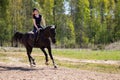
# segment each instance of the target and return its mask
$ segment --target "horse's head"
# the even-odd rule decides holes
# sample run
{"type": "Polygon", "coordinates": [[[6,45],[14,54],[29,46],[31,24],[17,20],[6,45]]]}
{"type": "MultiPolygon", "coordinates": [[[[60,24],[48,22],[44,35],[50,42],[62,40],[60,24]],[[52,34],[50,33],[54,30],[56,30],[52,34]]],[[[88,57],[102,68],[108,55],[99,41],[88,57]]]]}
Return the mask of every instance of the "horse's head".
{"type": "Polygon", "coordinates": [[[53,43],[56,43],[56,37],[55,39],[56,33],[56,27],[57,26],[54,25],[50,26],[50,36],[53,43]]]}
{"type": "Polygon", "coordinates": [[[50,37],[52,41],[52,43],[56,43],[56,37],[55,39],[56,33],[56,26],[54,25],[50,25],[52,26],[47,26],[45,29],[44,33],[44,37],[48,37],[46,38],[50,37]]]}

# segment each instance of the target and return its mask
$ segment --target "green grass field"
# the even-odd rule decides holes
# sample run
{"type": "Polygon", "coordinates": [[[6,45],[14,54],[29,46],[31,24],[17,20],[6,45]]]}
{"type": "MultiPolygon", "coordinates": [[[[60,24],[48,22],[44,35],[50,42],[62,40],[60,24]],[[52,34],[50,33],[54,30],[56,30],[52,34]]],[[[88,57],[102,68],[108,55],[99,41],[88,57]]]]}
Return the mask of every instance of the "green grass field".
{"type": "MultiPolygon", "coordinates": [[[[120,59],[120,51],[99,51],[101,50],[96,51],[83,49],[53,49],[52,52],[53,50],[53,55],[61,58],[63,57],[64,58],[77,59],[82,60],[80,59],[93,60],[112,60],[119,61],[120,59]]],[[[58,66],[63,67],[75,68],[77,69],[88,70],[101,72],[114,73],[120,73],[120,65],[116,65],[104,64],[86,63],[78,63],[66,61],[62,60],[64,61],[62,61],[55,59],[57,60],[55,60],[58,65],[58,66]]],[[[27,57],[25,48],[16,48],[14,49],[8,49],[6,50],[0,49],[0,62],[10,62],[12,61],[11,58],[19,59],[20,62],[24,63],[29,64],[28,59],[27,57]]],[[[44,65],[45,61],[43,53],[39,50],[41,49],[33,49],[32,56],[36,59],[36,63],[42,65],[44,65]]],[[[50,65],[52,65],[51,60],[48,61],[50,61],[50,65]]]]}
{"type": "MultiPolygon", "coordinates": [[[[83,50],[77,49],[54,49],[53,52],[55,56],[65,57],[70,58],[78,59],[82,60],[80,59],[95,60],[112,60],[119,61],[120,59],[120,51],[109,51],[101,50],[103,51],[99,50],[96,51],[92,50],[87,50],[81,49],[83,50]]],[[[87,63],[78,63],[66,62],[62,62],[58,61],[59,65],[63,66],[67,66],[67,67],[80,69],[87,70],[102,72],[113,73],[120,73],[120,65],[103,64],[87,63]]]]}
{"type": "Polygon", "coordinates": [[[99,50],[97,51],[90,50],[86,50],[82,49],[84,50],[76,49],[54,49],[53,51],[54,55],[58,56],[71,58],[80,59],[96,60],[120,60],[120,51],[101,51],[99,50]]]}

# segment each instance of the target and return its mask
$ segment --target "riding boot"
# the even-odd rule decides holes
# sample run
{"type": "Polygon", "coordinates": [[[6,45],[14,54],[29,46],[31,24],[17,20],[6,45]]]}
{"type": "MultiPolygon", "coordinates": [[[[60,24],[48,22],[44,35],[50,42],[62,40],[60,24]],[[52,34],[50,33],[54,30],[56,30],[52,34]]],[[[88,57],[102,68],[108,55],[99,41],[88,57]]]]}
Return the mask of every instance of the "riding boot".
{"type": "Polygon", "coordinates": [[[35,33],[34,42],[34,46],[37,42],[37,33],[35,33]]]}
{"type": "Polygon", "coordinates": [[[36,32],[34,35],[34,39],[33,46],[35,46],[37,37],[37,36],[36,32]]]}

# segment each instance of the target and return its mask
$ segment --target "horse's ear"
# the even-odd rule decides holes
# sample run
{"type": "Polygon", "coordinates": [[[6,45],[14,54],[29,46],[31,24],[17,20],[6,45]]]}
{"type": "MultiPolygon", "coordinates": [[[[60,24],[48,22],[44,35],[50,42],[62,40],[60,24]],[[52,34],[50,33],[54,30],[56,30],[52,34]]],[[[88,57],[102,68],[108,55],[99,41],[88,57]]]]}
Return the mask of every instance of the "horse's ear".
{"type": "Polygon", "coordinates": [[[51,29],[56,29],[56,27],[57,26],[53,25],[52,24],[51,29]]]}
{"type": "Polygon", "coordinates": [[[55,30],[57,28],[55,24],[55,30]]]}

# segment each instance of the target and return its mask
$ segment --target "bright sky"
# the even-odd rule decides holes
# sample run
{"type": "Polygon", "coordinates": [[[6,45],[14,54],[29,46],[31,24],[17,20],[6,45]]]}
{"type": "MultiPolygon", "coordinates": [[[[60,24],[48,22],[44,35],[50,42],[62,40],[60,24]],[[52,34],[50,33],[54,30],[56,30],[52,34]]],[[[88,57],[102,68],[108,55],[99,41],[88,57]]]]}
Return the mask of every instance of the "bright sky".
{"type": "Polygon", "coordinates": [[[69,14],[70,13],[69,8],[69,2],[64,1],[64,2],[65,14],[69,14]]]}
{"type": "MultiPolygon", "coordinates": [[[[69,8],[69,2],[65,1],[64,2],[65,14],[69,14],[70,13],[69,8]]],[[[35,3],[33,4],[40,4],[34,0],[31,1],[35,3]]]]}

